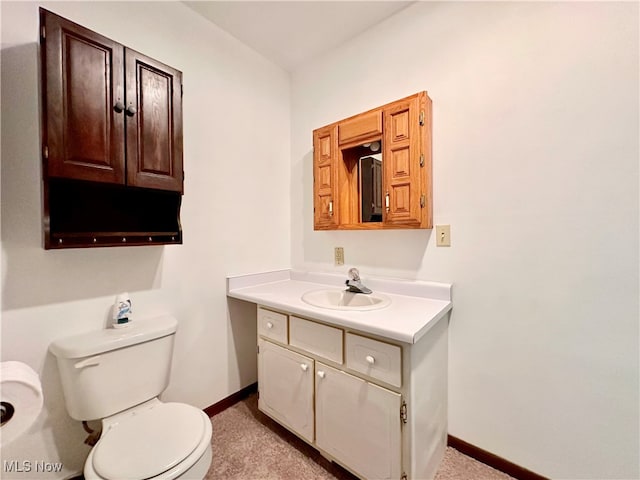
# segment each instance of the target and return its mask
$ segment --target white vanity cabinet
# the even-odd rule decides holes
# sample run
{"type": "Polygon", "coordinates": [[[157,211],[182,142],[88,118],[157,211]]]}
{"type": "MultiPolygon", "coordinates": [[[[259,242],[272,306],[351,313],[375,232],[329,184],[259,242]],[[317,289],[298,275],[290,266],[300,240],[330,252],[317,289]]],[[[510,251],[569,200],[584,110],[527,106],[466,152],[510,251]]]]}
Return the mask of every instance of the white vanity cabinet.
{"type": "Polygon", "coordinates": [[[258,367],[259,409],[316,448],[324,455],[364,479],[433,479],[446,448],[447,422],[447,319],[439,320],[417,343],[408,344],[342,327],[258,305],[258,367]]]}

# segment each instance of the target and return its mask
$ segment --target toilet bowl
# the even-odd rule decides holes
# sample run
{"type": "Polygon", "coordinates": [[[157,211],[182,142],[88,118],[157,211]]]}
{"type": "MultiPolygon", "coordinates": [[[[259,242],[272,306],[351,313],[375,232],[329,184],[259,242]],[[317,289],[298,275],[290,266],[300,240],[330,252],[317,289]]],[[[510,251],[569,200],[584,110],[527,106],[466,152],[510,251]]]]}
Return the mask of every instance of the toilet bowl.
{"type": "Polygon", "coordinates": [[[100,439],[91,451],[85,463],[84,472],[85,479],[108,480],[139,479],[202,479],[206,475],[212,459],[211,440],[212,429],[210,420],[204,412],[188,405],[177,403],[162,403],[157,398],[148,402],[103,420],[103,432],[100,439]]]}
{"type": "Polygon", "coordinates": [[[86,479],[109,480],[204,479],[212,460],[211,438],[212,430],[210,419],[203,411],[188,404],[160,401],[158,396],[168,385],[174,338],[177,322],[173,317],[164,316],[133,323],[124,329],[107,329],[55,340],[49,349],[57,358],[67,410],[75,420],[102,420],[102,434],[85,461],[84,474],[86,479]]]}

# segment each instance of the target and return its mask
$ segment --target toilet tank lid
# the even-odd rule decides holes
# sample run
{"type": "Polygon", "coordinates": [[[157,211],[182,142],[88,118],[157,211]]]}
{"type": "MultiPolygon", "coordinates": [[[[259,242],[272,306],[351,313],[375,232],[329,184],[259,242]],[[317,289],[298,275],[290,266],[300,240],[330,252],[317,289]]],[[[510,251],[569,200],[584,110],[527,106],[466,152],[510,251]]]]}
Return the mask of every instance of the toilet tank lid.
{"type": "Polygon", "coordinates": [[[80,358],[107,352],[174,334],[177,328],[177,321],[173,316],[163,315],[142,320],[133,320],[126,328],[110,328],[57,339],[52,342],[49,348],[54,355],[61,358],[80,358]]]}

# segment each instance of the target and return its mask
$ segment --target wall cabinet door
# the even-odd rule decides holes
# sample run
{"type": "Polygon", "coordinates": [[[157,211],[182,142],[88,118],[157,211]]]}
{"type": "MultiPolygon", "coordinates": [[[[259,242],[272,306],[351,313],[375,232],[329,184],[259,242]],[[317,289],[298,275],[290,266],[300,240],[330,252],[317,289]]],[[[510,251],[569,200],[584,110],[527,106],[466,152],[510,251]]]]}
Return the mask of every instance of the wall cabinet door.
{"type": "Polygon", "coordinates": [[[316,445],[363,477],[371,479],[398,479],[401,475],[401,430],[400,419],[401,395],[388,390],[316,361],[316,445]]]}
{"type": "Polygon", "coordinates": [[[314,383],[313,379],[314,369],[314,360],[260,339],[259,343],[258,366],[259,394],[259,409],[291,429],[310,442],[314,441],[314,383]]]}
{"type": "Polygon", "coordinates": [[[396,225],[420,225],[422,217],[422,209],[426,207],[423,200],[421,205],[421,197],[424,193],[421,171],[425,167],[420,165],[421,161],[421,143],[419,138],[421,129],[419,117],[420,106],[418,96],[394,103],[384,110],[384,123],[385,127],[383,145],[384,149],[383,160],[384,173],[383,177],[386,200],[386,208],[385,223],[396,225]]]}
{"type": "Polygon", "coordinates": [[[337,179],[336,163],[337,145],[337,130],[335,126],[314,130],[313,140],[314,152],[314,229],[327,229],[336,228],[339,222],[338,218],[337,179]]]}
{"type": "Polygon", "coordinates": [[[45,131],[43,140],[47,176],[111,183],[179,192],[183,192],[182,127],[182,75],[179,71],[125,47],[92,31],[45,10],[41,10],[42,19],[44,116],[45,131]]]}
{"type": "Polygon", "coordinates": [[[124,87],[124,49],[120,44],[49,12],[41,12],[43,31],[43,55],[44,137],[44,155],[46,160],[46,172],[49,176],[121,184],[125,182],[124,87]]]}
{"type": "Polygon", "coordinates": [[[176,191],[182,191],[183,181],[181,92],[182,87],[181,72],[128,48],[125,50],[126,92],[127,174],[127,184],[134,186],[176,191]]]}

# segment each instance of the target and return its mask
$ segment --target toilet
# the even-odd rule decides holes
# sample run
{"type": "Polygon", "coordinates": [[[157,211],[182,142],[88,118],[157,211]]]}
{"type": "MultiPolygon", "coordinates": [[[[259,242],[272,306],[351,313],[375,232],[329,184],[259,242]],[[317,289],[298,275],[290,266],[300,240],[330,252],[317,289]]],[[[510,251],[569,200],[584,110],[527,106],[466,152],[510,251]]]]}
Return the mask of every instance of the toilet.
{"type": "Polygon", "coordinates": [[[124,328],[112,328],[54,340],[49,349],[57,358],[67,410],[71,417],[81,421],[102,419],[102,434],[85,461],[84,476],[87,480],[197,479],[202,480],[208,471],[212,458],[211,441],[212,431],[210,419],[203,411],[187,404],[172,402],[161,402],[157,397],[168,386],[177,321],[171,315],[133,321],[124,328]]]}

